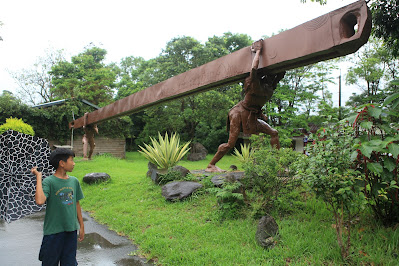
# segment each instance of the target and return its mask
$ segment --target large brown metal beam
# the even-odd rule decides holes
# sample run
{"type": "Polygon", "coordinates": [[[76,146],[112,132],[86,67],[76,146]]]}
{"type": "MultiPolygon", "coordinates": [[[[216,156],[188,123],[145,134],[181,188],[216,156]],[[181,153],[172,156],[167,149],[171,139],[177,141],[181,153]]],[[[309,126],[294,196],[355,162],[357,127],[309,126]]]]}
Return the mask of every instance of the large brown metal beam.
{"type": "MultiPolygon", "coordinates": [[[[264,70],[271,74],[350,54],[356,51],[367,41],[371,31],[371,14],[364,0],[346,6],[309,21],[296,27],[264,40],[261,58],[259,67],[260,71],[264,70]]],[[[250,72],[253,54],[249,46],[235,52],[173,77],[106,106],[87,115],[87,124],[93,124],[117,117],[137,112],[149,107],[174,99],[201,92],[227,84],[243,80],[250,72]]],[[[84,126],[84,118],[82,117],[70,123],[70,127],[79,128],[84,126]]]]}

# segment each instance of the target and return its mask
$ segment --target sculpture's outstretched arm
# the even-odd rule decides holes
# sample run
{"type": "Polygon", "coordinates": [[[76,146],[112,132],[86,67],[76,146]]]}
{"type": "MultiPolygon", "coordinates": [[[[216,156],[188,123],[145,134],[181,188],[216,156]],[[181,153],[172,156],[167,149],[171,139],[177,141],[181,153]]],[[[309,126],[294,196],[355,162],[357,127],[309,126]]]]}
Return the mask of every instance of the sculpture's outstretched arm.
{"type": "Polygon", "coordinates": [[[251,51],[255,53],[255,56],[252,62],[251,71],[250,70],[250,75],[251,81],[253,78],[257,78],[257,70],[259,66],[260,56],[260,55],[262,51],[263,44],[263,40],[261,39],[252,44],[251,49],[251,51]]]}

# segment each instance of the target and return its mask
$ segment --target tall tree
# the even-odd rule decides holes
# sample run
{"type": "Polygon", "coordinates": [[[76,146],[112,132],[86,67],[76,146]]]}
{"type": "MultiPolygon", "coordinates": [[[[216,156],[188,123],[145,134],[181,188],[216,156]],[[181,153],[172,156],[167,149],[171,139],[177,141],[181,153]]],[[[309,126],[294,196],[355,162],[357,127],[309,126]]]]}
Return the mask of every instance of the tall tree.
{"type": "Polygon", "coordinates": [[[119,65],[115,66],[117,73],[117,84],[116,82],[117,94],[115,98],[117,100],[125,97],[142,90],[155,84],[153,78],[153,74],[157,68],[157,64],[155,59],[151,59],[147,61],[140,57],[135,57],[131,56],[122,59],[119,65]]]}
{"type": "Polygon", "coordinates": [[[368,43],[352,56],[348,58],[353,64],[353,66],[349,68],[346,77],[346,83],[350,85],[357,85],[362,91],[360,95],[353,94],[347,103],[347,105],[360,105],[366,103],[375,103],[383,101],[386,95],[384,93],[382,84],[387,66],[389,62],[388,58],[383,59],[382,55],[386,55],[386,51],[381,40],[375,39],[371,39],[368,43]]]}
{"type": "Polygon", "coordinates": [[[381,38],[385,41],[387,45],[392,51],[392,52],[395,57],[399,56],[399,0],[372,0],[371,3],[370,8],[373,14],[373,33],[376,37],[381,38]]]}
{"type": "Polygon", "coordinates": [[[62,61],[52,67],[51,73],[53,76],[52,83],[54,87],[51,90],[54,95],[59,98],[70,98],[72,97],[81,98],[98,105],[104,106],[112,101],[113,97],[113,88],[115,87],[116,71],[113,67],[113,65],[108,66],[103,62],[107,53],[105,49],[89,45],[83,53],[72,57],[71,62],[66,61],[62,61]]]}
{"type": "Polygon", "coordinates": [[[31,68],[26,69],[22,69],[19,71],[13,72],[9,71],[10,74],[16,82],[19,87],[17,91],[21,98],[25,100],[34,105],[40,103],[44,103],[52,101],[54,99],[54,95],[52,91],[52,75],[49,73],[52,67],[58,64],[64,60],[64,54],[63,50],[59,50],[47,49],[44,56],[38,58],[35,63],[31,68]]]}
{"type": "Polygon", "coordinates": [[[294,131],[299,128],[309,129],[309,124],[314,124],[319,125],[325,120],[326,116],[332,114],[338,116],[338,111],[332,107],[331,94],[328,90],[328,84],[332,83],[332,73],[335,67],[333,61],[327,61],[316,64],[294,69],[287,72],[284,78],[278,85],[270,102],[266,103],[265,107],[265,111],[269,119],[269,123],[279,131],[281,146],[289,146],[291,143],[291,138],[294,131]]]}

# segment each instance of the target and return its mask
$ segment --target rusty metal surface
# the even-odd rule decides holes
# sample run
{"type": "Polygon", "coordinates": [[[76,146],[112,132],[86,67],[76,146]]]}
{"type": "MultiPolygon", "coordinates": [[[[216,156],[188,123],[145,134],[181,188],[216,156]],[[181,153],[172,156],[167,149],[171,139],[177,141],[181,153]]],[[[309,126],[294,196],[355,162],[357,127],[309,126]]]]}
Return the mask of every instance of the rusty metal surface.
{"type": "MultiPolygon", "coordinates": [[[[367,41],[371,31],[371,14],[364,0],[361,0],[311,20],[296,27],[264,40],[259,69],[271,73],[275,73],[350,54],[356,51],[367,41]],[[357,23],[357,30],[353,29],[357,23]]],[[[253,54],[249,46],[240,50],[178,75],[129,96],[88,114],[87,119],[87,124],[93,124],[113,118],[137,112],[147,108],[164,102],[243,80],[250,72],[253,54]]],[[[70,123],[70,127],[79,128],[85,125],[82,117],[70,123]]]]}

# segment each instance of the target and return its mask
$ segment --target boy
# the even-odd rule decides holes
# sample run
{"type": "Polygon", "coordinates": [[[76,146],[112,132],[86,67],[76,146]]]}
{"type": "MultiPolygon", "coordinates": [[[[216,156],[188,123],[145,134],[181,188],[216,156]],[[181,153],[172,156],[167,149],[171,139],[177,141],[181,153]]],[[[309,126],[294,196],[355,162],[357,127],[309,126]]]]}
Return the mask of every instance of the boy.
{"type": "Polygon", "coordinates": [[[52,152],[49,159],[50,163],[56,170],[54,174],[45,178],[42,183],[42,173],[37,171],[37,167],[32,168],[31,172],[36,175],[37,181],[35,200],[38,205],[47,204],[43,230],[43,239],[39,255],[39,259],[44,266],[61,264],[66,266],[77,265],[76,256],[77,244],[77,240],[82,241],[84,238],[84,225],[79,200],[83,198],[83,194],[78,179],[66,174],[74,169],[74,158],[75,154],[71,150],[59,148],[52,152]],[[79,239],[76,235],[79,228],[79,239]]]}

